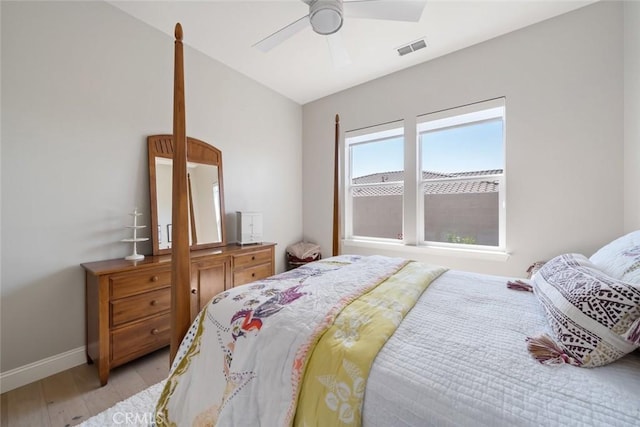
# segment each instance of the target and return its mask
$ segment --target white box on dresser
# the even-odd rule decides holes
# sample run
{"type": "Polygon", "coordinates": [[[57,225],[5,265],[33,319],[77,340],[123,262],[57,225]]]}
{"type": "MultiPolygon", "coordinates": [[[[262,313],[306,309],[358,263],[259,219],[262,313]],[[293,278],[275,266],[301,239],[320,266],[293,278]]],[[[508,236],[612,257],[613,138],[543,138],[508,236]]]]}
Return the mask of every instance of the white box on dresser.
{"type": "Polygon", "coordinates": [[[262,243],[263,228],[262,225],[262,212],[246,212],[236,211],[237,239],[239,245],[262,243]]]}

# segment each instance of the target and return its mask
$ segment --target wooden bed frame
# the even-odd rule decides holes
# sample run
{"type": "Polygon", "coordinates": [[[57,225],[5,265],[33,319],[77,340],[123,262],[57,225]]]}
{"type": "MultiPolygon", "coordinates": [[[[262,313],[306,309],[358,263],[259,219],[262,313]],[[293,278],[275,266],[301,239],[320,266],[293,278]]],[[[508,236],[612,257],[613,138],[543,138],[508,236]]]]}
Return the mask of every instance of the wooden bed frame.
{"type": "Polygon", "coordinates": [[[185,114],[183,49],[183,33],[181,25],[177,23],[175,27],[174,99],[173,114],[173,131],[174,143],[172,189],[172,233],[171,322],[170,359],[172,363],[178,351],[179,346],[191,323],[190,312],[190,259],[189,236],[187,165],[187,144],[185,114]]]}
{"type": "MultiPolygon", "coordinates": [[[[172,238],[171,313],[170,361],[173,362],[181,342],[191,325],[190,308],[190,293],[191,267],[189,237],[188,183],[187,168],[187,147],[184,78],[183,32],[181,24],[177,23],[175,27],[174,80],[173,135],[175,144],[173,158],[172,197],[172,238]]],[[[335,138],[333,222],[332,252],[334,256],[339,254],[339,120],[339,115],[335,115],[335,138]]]]}

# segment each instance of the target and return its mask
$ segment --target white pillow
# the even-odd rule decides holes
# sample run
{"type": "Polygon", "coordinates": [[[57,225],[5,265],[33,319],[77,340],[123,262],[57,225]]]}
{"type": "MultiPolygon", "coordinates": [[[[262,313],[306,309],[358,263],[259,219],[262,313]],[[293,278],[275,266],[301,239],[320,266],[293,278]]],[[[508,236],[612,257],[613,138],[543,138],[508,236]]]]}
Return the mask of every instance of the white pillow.
{"type": "Polygon", "coordinates": [[[621,237],[604,246],[591,256],[589,260],[609,276],[632,283],[640,284],[640,229],[621,237]]]}

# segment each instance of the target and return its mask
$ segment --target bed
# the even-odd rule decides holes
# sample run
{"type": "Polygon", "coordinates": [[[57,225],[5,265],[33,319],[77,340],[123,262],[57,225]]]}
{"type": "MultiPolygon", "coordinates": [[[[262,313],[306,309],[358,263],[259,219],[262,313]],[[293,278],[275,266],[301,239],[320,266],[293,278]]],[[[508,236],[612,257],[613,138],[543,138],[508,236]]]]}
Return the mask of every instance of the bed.
{"type": "MultiPolygon", "coordinates": [[[[601,249],[589,259],[579,254],[562,254],[545,264],[530,281],[456,271],[396,257],[337,255],[337,202],[334,198],[334,256],[260,281],[230,289],[215,297],[191,324],[188,317],[188,295],[189,269],[188,241],[181,243],[179,233],[187,234],[186,185],[174,167],[174,235],[172,309],[171,372],[156,408],[156,425],[278,426],[282,425],[321,426],[346,425],[388,426],[465,425],[508,426],[573,425],[640,426],[640,356],[636,350],[640,345],[640,232],[630,234],[601,249]],[[186,254],[178,249],[180,243],[187,247],[186,254]]],[[[176,25],[176,72],[174,106],[174,137],[177,144],[174,165],[180,160],[181,142],[185,140],[181,29],[176,25]]],[[[336,116],[336,144],[339,122],[336,116]]]]}

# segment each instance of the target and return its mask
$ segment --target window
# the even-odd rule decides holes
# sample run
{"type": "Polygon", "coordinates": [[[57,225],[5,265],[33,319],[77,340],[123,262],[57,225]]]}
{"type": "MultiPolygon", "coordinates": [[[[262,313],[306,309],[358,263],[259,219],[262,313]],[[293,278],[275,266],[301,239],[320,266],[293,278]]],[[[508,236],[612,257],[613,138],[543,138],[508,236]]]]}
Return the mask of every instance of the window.
{"type": "Polygon", "coordinates": [[[345,139],[347,150],[347,180],[345,211],[345,231],[348,238],[402,239],[403,227],[404,161],[404,142],[402,121],[346,133],[345,139]]]}
{"type": "Polygon", "coordinates": [[[403,121],[347,132],[345,138],[344,222],[346,239],[372,247],[378,242],[393,242],[411,246],[471,249],[500,253],[505,250],[505,104],[502,98],[420,116],[403,121]]]}
{"type": "Polygon", "coordinates": [[[481,246],[489,248],[504,248],[504,99],[499,99],[418,117],[417,125],[420,172],[418,190],[418,228],[422,233],[421,243],[445,246],[449,244],[481,246]]]}

